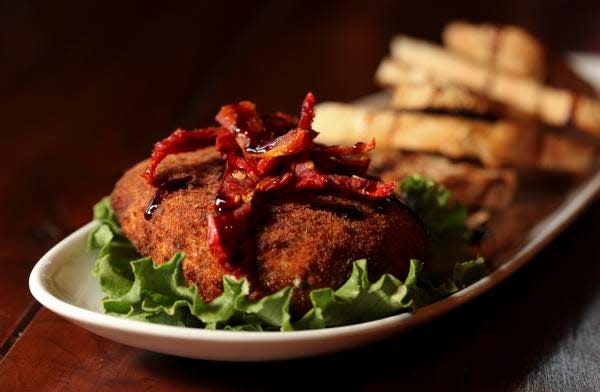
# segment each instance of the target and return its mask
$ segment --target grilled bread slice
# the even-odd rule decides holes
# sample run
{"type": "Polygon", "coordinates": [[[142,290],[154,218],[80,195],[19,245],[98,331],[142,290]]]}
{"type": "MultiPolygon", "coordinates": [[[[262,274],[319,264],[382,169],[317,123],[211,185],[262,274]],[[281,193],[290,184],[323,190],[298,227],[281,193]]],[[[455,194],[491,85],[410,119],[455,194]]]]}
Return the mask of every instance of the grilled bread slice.
{"type": "Polygon", "coordinates": [[[494,108],[492,103],[487,99],[465,88],[438,80],[420,69],[414,68],[388,58],[382,61],[376,73],[376,80],[378,84],[388,87],[393,85],[393,95],[390,105],[394,108],[402,110],[440,110],[452,112],[462,112],[482,115],[491,114],[494,108]]]}
{"type": "Polygon", "coordinates": [[[475,159],[490,167],[510,166],[523,167],[536,167],[548,170],[575,173],[587,172],[594,158],[594,149],[592,145],[559,135],[549,134],[540,134],[535,128],[523,127],[512,121],[498,121],[492,122],[446,115],[437,115],[425,113],[397,112],[389,110],[375,110],[351,105],[336,103],[322,103],[316,107],[316,118],[313,126],[321,131],[317,140],[328,144],[345,143],[362,139],[376,138],[379,149],[416,151],[438,153],[454,159],[475,159]]]}
{"type": "Polygon", "coordinates": [[[473,24],[462,21],[454,21],[445,26],[442,37],[445,46],[450,50],[465,57],[490,67],[518,76],[541,80],[545,78],[546,55],[542,44],[524,29],[513,25],[499,26],[491,24],[473,24]]]}
{"type": "Polygon", "coordinates": [[[420,68],[433,75],[437,79],[462,86],[515,109],[526,114],[533,116],[550,125],[559,126],[572,125],[596,137],[600,137],[600,101],[588,96],[579,95],[570,90],[554,88],[542,85],[533,79],[514,76],[466,59],[439,46],[420,40],[403,36],[399,36],[392,40],[391,50],[393,58],[414,67],[420,68]]]}

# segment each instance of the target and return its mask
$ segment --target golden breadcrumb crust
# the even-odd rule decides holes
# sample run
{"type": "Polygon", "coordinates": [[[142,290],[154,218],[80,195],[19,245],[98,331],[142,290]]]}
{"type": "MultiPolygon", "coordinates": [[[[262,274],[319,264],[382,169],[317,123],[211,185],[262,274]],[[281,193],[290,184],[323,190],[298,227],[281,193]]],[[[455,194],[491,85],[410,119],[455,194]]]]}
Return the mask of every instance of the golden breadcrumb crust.
{"type": "MultiPolygon", "coordinates": [[[[410,258],[425,259],[427,237],[418,219],[401,202],[381,200],[362,200],[344,196],[310,192],[267,194],[254,210],[260,215],[250,235],[256,250],[256,262],[250,274],[251,292],[254,299],[288,286],[295,287],[291,307],[292,313],[298,316],[310,308],[309,293],[311,289],[326,287],[338,288],[350,276],[353,260],[367,258],[371,281],[386,272],[402,278],[406,274],[410,258]]],[[[227,270],[214,259],[207,247],[207,214],[211,211],[224,168],[223,162],[213,147],[195,152],[179,154],[167,157],[160,167],[157,175],[160,181],[191,176],[189,188],[173,192],[164,199],[149,221],[144,218],[144,210],[156,190],[141,177],[148,161],[141,162],[129,169],[117,183],[111,195],[111,204],[125,234],[143,256],[151,256],[157,264],[167,261],[177,252],[185,252],[184,273],[187,280],[196,283],[203,299],[208,302],[222,293],[222,279],[227,270]]]]}

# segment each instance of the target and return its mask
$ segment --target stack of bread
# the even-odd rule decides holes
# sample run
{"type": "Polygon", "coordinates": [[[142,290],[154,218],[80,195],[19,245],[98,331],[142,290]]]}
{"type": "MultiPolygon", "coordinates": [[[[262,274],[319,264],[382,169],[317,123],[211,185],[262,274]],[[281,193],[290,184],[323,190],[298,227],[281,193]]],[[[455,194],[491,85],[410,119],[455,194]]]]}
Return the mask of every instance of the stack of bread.
{"type": "Polygon", "coordinates": [[[462,22],[452,22],[443,31],[443,46],[404,36],[392,39],[390,57],[382,60],[375,77],[378,84],[391,91],[384,105],[374,107],[328,102],[318,105],[314,127],[322,132],[318,140],[332,144],[376,137],[378,150],[384,150],[383,156],[377,157],[378,174],[385,180],[400,180],[407,175],[421,174],[432,178],[452,191],[455,200],[466,205],[472,210],[502,210],[510,204],[516,194],[519,171],[559,172],[571,176],[580,176],[588,172],[594,164],[596,139],[600,137],[600,101],[595,99],[593,89],[567,68],[563,62],[549,61],[542,45],[526,31],[514,26],[475,25],[462,22]]]}

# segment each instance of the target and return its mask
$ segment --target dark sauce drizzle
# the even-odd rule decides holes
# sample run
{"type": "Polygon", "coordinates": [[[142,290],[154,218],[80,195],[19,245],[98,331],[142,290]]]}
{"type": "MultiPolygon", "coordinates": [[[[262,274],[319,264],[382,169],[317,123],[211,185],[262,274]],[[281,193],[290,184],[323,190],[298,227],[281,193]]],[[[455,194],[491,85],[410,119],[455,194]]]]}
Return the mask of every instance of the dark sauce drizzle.
{"type": "Polygon", "coordinates": [[[187,177],[172,179],[167,181],[159,185],[156,190],[152,198],[148,204],[144,211],[144,216],[146,220],[150,220],[152,217],[154,212],[160,205],[164,199],[166,197],[171,193],[179,190],[187,188],[192,178],[191,176],[185,176],[187,177]]]}

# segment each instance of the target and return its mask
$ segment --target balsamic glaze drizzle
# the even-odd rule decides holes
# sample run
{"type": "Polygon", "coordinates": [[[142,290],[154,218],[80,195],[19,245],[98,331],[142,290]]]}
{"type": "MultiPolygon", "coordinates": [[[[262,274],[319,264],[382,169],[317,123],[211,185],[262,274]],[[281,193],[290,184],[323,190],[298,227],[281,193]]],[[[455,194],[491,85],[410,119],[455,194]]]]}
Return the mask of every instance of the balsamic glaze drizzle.
{"type": "Polygon", "coordinates": [[[148,204],[144,211],[144,217],[147,221],[151,219],[155,211],[160,205],[164,199],[166,197],[171,193],[179,190],[187,188],[192,178],[191,176],[185,176],[187,177],[172,179],[167,181],[161,184],[157,187],[155,192],[152,198],[148,204]]]}

